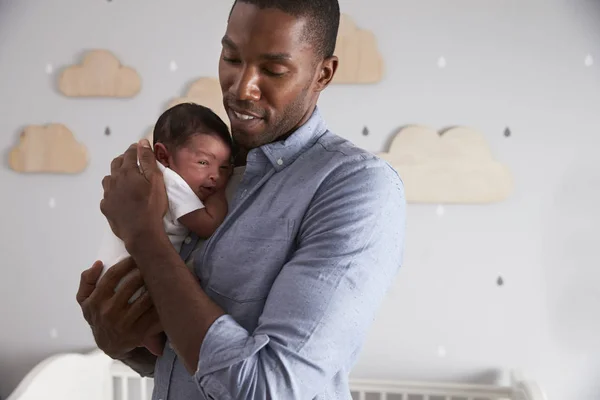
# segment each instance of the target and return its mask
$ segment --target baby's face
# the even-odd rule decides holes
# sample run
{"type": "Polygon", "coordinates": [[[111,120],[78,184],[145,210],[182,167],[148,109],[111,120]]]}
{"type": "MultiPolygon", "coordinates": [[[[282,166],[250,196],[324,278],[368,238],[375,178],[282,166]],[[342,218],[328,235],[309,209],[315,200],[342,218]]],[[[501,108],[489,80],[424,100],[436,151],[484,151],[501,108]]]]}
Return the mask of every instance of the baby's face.
{"type": "Polygon", "coordinates": [[[222,140],[215,136],[206,134],[199,134],[191,138],[186,145],[179,148],[169,157],[169,167],[180,175],[198,196],[200,200],[204,201],[207,197],[219,190],[224,189],[228,181],[232,171],[231,158],[231,152],[229,148],[222,140]]]}

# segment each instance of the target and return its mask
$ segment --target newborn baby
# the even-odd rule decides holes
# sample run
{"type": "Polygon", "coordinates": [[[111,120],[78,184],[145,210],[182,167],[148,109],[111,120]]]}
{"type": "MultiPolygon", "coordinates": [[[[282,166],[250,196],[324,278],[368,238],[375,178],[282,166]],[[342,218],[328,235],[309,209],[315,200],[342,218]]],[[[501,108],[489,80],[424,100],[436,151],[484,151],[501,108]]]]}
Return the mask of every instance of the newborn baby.
{"type": "MultiPolygon", "coordinates": [[[[154,152],[159,167],[163,173],[169,207],[163,221],[165,230],[173,246],[179,251],[183,241],[192,232],[204,239],[209,238],[223,221],[228,211],[225,189],[232,170],[232,151],[233,143],[226,124],[210,109],[193,103],[183,103],[170,108],[159,117],[154,129],[154,152]]],[[[98,258],[104,265],[103,276],[107,269],[129,256],[122,241],[110,229],[106,236],[98,258]]],[[[165,339],[163,334],[149,336],[143,343],[153,354],[158,355],[163,351],[165,339]]],[[[129,302],[135,301],[143,292],[144,287],[132,296],[129,302]]]]}

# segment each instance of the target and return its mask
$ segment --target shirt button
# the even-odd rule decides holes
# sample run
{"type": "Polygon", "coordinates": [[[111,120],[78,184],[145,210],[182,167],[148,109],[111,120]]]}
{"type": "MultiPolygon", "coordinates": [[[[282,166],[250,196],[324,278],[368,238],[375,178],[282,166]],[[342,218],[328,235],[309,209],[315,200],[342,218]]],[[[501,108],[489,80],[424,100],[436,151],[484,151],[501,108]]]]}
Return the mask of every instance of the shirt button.
{"type": "Polygon", "coordinates": [[[190,238],[189,236],[185,238],[184,243],[186,244],[190,244],[192,240],[191,237],[190,238]]]}
{"type": "Polygon", "coordinates": [[[282,164],[283,166],[283,161],[281,158],[277,160],[277,164],[281,166],[282,164]]]}

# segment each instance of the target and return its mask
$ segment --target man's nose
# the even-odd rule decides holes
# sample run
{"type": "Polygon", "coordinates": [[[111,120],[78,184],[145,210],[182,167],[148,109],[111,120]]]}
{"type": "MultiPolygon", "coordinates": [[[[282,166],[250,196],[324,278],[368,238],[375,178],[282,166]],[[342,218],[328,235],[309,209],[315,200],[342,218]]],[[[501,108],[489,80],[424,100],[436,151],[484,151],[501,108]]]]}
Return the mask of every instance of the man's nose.
{"type": "Polygon", "coordinates": [[[261,93],[258,85],[259,81],[259,76],[255,68],[248,66],[242,69],[241,69],[237,80],[237,84],[235,93],[237,100],[244,101],[258,101],[261,97],[261,93]]]}

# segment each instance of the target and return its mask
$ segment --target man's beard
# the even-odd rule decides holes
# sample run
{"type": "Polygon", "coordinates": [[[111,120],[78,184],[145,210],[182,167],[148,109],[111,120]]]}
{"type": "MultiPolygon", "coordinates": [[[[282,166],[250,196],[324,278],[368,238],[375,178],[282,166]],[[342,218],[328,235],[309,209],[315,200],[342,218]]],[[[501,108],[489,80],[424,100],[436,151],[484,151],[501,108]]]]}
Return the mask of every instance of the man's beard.
{"type": "Polygon", "coordinates": [[[286,139],[298,125],[305,115],[304,107],[308,89],[305,89],[288,107],[285,112],[278,121],[273,121],[267,116],[263,123],[266,124],[265,130],[256,136],[251,136],[242,131],[232,130],[232,135],[236,145],[244,149],[249,150],[260,147],[266,144],[286,139]]]}

